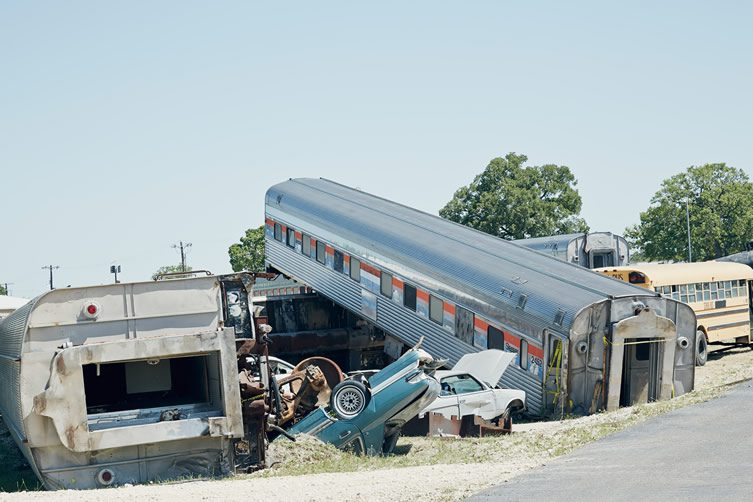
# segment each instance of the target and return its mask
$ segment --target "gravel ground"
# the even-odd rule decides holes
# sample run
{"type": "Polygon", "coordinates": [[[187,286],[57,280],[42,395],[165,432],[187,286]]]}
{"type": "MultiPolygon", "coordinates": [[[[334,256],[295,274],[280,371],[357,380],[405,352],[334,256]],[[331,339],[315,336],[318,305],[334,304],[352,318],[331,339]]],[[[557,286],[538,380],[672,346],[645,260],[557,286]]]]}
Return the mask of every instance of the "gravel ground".
{"type": "MultiPolygon", "coordinates": [[[[588,441],[601,437],[620,424],[634,421],[640,410],[624,408],[612,413],[561,421],[520,424],[515,427],[516,433],[504,440],[449,440],[405,439],[412,444],[404,459],[416,463],[432,463],[432,458],[443,459],[437,464],[379,468],[381,464],[357,459],[347,459],[346,472],[328,472],[299,475],[278,475],[286,469],[273,468],[259,473],[220,480],[198,481],[122,487],[90,491],[32,492],[0,494],[0,500],[77,500],[81,498],[98,501],[177,499],[213,499],[242,500],[267,498],[283,501],[291,500],[322,501],[340,500],[361,501],[458,500],[486,487],[508,480],[588,441]],[[448,460],[447,448],[457,448],[459,457],[448,460]],[[564,444],[557,439],[561,437],[569,438],[564,444]]],[[[707,392],[741,380],[753,378],[753,351],[747,348],[738,348],[719,355],[711,355],[706,366],[696,369],[696,388],[699,393],[707,392]]],[[[656,409],[642,414],[640,420],[661,412],[662,403],[653,403],[642,410],[656,405],[656,409]]],[[[319,453],[336,457],[339,453],[329,452],[323,444],[319,453]]],[[[7,431],[0,430],[0,436],[7,437],[7,431]]]]}

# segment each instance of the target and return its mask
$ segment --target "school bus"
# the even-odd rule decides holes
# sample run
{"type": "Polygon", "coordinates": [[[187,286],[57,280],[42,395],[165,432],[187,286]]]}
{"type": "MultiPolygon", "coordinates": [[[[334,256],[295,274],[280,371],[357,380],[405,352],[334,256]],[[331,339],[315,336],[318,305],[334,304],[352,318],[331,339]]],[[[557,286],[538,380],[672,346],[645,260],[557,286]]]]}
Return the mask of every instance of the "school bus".
{"type": "Polygon", "coordinates": [[[753,268],[738,263],[709,261],[709,262],[666,264],[643,264],[619,267],[610,267],[595,269],[595,271],[632,284],[656,291],[666,297],[678,300],[689,305],[696,312],[698,335],[696,339],[696,365],[704,365],[707,359],[709,343],[717,343],[730,342],[736,344],[751,344],[750,319],[751,307],[750,282],[753,278],[753,268]]]}

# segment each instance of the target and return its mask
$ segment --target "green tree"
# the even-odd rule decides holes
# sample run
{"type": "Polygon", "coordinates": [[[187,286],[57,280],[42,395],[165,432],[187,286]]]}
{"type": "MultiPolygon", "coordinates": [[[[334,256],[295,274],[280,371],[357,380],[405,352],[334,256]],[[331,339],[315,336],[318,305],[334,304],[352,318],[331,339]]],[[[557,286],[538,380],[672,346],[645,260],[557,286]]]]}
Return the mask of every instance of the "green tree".
{"type": "Polygon", "coordinates": [[[232,269],[235,272],[244,271],[263,271],[265,267],[264,224],[257,228],[246,230],[245,235],[241,238],[239,243],[232,244],[229,248],[228,252],[232,269]]]}
{"type": "Polygon", "coordinates": [[[575,188],[577,181],[568,167],[551,164],[540,166],[524,166],[527,156],[510,153],[503,158],[494,158],[482,173],[475,177],[471,184],[458,189],[451,200],[439,212],[439,216],[509,240],[588,231],[587,223],[579,215],[582,204],[581,197],[575,188]]]}
{"type": "Polygon", "coordinates": [[[0,295],[7,295],[7,291],[6,287],[2,284],[0,284],[0,295]]]}
{"type": "MultiPolygon", "coordinates": [[[[193,267],[187,266],[184,271],[182,267],[179,263],[178,265],[169,265],[160,267],[152,276],[152,280],[157,280],[158,277],[163,274],[167,274],[179,272],[191,272],[193,267]]],[[[187,277],[191,274],[181,275],[176,275],[178,274],[166,277],[163,279],[173,279],[187,277]]]]}
{"type": "Polygon", "coordinates": [[[640,223],[627,228],[625,234],[633,246],[639,249],[647,260],[688,261],[688,245],[686,210],[686,201],[690,220],[692,256],[693,261],[703,261],[721,257],[744,250],[746,241],[753,239],[753,184],[742,170],[731,167],[723,163],[717,163],[690,167],[684,172],[673,176],[663,181],[660,190],[652,197],[650,207],[640,214],[640,223]]]}

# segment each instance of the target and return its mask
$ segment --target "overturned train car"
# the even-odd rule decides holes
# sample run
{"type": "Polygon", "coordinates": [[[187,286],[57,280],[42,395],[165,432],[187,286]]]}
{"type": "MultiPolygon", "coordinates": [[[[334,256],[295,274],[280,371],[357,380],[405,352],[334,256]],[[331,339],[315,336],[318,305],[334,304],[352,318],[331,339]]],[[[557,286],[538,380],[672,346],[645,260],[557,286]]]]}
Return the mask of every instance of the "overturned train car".
{"type": "Polygon", "coordinates": [[[529,414],[540,415],[569,412],[584,414],[636,403],[668,398],[694,389],[695,314],[681,303],[541,254],[524,247],[375,196],[323,179],[293,179],[271,187],[266,194],[266,257],[268,266],[314,288],[317,292],[369,320],[390,335],[384,349],[394,357],[425,334],[424,349],[437,357],[448,357],[453,365],[463,354],[493,348],[516,352],[516,360],[501,378],[502,385],[527,391],[529,414]]]}
{"type": "Polygon", "coordinates": [[[232,439],[244,437],[244,430],[236,353],[237,338],[251,337],[249,318],[242,312],[248,297],[239,281],[222,282],[217,276],[207,276],[176,280],[58,289],[41,295],[0,323],[0,411],[18,446],[46,489],[87,488],[200,475],[219,475],[233,470],[232,439]]]}

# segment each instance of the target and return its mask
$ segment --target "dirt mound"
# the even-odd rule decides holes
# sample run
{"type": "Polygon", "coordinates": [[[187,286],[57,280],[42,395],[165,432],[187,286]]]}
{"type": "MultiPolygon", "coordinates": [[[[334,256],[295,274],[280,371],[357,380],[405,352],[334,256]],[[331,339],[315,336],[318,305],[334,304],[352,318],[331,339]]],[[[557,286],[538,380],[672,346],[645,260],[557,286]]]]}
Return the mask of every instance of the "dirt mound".
{"type": "Polygon", "coordinates": [[[297,435],[295,443],[283,437],[278,438],[270,444],[267,453],[267,461],[269,466],[273,469],[278,469],[307,463],[314,464],[325,460],[330,461],[349,454],[339,450],[330,444],[326,444],[314,437],[306,434],[297,435]]]}

